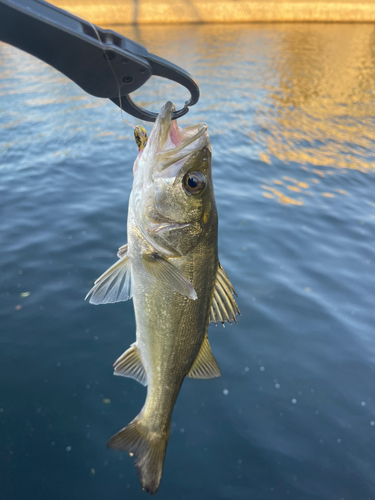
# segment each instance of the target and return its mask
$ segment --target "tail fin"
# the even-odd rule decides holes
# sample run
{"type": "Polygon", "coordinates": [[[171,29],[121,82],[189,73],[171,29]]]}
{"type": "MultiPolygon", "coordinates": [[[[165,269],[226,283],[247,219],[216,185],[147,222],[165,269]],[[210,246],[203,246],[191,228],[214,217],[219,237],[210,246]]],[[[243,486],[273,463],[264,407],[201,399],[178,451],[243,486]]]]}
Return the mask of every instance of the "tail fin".
{"type": "Polygon", "coordinates": [[[169,436],[169,432],[161,436],[155,436],[155,433],[149,432],[147,428],[142,425],[141,419],[138,415],[131,423],[116,434],[108,441],[107,447],[128,452],[130,456],[135,456],[135,464],[137,468],[142,486],[148,493],[153,494],[157,491],[161,480],[167,444],[169,436]]]}

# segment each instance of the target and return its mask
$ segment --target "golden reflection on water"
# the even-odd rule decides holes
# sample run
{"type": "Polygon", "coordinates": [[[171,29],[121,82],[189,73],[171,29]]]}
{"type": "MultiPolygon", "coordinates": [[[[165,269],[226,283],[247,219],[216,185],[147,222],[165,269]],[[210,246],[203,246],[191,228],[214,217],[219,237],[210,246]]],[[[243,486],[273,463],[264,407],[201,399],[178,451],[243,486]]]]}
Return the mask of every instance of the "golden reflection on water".
{"type": "MultiPolygon", "coordinates": [[[[303,206],[305,195],[313,196],[315,188],[328,176],[341,175],[352,169],[365,173],[375,172],[374,146],[375,142],[375,25],[329,25],[291,25],[276,26],[275,31],[279,30],[280,36],[270,40],[278,44],[277,49],[271,49],[272,58],[263,76],[263,87],[267,93],[266,99],[256,110],[255,121],[259,126],[257,131],[251,131],[247,134],[261,149],[260,160],[272,164],[274,158],[288,164],[294,161],[313,176],[309,181],[313,192],[303,191],[309,188],[308,183],[285,177],[274,179],[273,183],[283,187],[278,191],[268,185],[268,190],[273,192],[273,198],[282,203],[303,206]]],[[[337,189],[333,192],[324,189],[315,193],[327,199],[348,195],[348,191],[337,189]]],[[[268,192],[262,194],[267,198],[271,198],[268,192]]]]}
{"type": "Polygon", "coordinates": [[[305,204],[303,202],[301,199],[297,200],[285,195],[280,191],[272,187],[266,185],[262,185],[263,190],[268,190],[265,192],[262,193],[264,197],[269,198],[273,198],[275,197],[271,195],[267,191],[270,191],[272,192],[280,203],[292,205],[297,205],[301,206],[305,204]]]}
{"type": "MultiPolygon", "coordinates": [[[[375,162],[368,159],[372,152],[375,138],[375,101],[373,96],[375,77],[375,27],[371,25],[331,25],[328,30],[326,25],[307,25],[299,26],[284,26],[277,51],[272,51],[273,57],[271,70],[277,78],[277,85],[269,85],[264,82],[268,92],[269,104],[261,118],[263,128],[268,130],[260,139],[266,148],[267,155],[276,157],[285,162],[294,162],[334,168],[356,169],[363,172],[375,168],[375,162]]],[[[312,172],[323,177],[325,173],[315,168],[312,172]]]]}
{"type": "MultiPolygon", "coordinates": [[[[336,198],[349,195],[346,191],[332,187],[332,178],[337,174],[342,175],[352,169],[364,173],[375,172],[375,101],[374,97],[375,75],[375,26],[368,24],[349,25],[339,24],[271,24],[267,25],[242,25],[148,26],[115,26],[115,30],[148,47],[151,52],[159,54],[191,71],[197,79],[202,89],[201,101],[194,111],[194,120],[211,121],[210,130],[217,135],[227,135],[230,130],[240,130],[250,155],[257,154],[261,162],[270,165],[280,162],[286,165],[295,164],[293,176],[280,175],[269,182],[263,181],[263,197],[285,204],[303,206],[309,197],[336,198]],[[218,109],[221,113],[219,120],[215,117],[218,109]]],[[[20,86],[0,85],[0,94],[33,94],[24,99],[26,109],[35,106],[47,106],[65,99],[64,91],[59,90],[46,96],[42,81],[54,89],[67,83],[66,79],[53,71],[40,75],[40,62],[27,58],[27,71],[20,71],[19,52],[0,43],[0,64],[3,78],[18,77],[20,86]]],[[[147,107],[166,97],[174,99],[171,83],[167,82],[159,90],[148,84],[139,91],[139,104],[147,107]]],[[[93,100],[78,92],[69,97],[73,110],[104,105],[102,100],[93,100]]],[[[9,122],[2,125],[3,128],[14,127],[22,118],[9,114],[9,122]]],[[[119,134],[112,137],[117,140],[127,137],[119,126],[119,134]]]]}

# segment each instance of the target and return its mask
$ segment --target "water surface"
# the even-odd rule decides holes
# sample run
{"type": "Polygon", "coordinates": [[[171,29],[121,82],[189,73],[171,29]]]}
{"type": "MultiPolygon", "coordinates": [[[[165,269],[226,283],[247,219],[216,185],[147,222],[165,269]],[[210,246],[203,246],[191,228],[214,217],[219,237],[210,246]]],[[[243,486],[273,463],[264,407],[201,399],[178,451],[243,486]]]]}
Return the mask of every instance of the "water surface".
{"type": "MultiPolygon", "coordinates": [[[[221,261],[238,292],[242,315],[237,326],[209,328],[209,338],[223,377],[209,381],[185,380],[173,416],[160,499],[361,500],[375,499],[375,364],[374,306],[375,218],[375,99],[375,30],[373,25],[259,25],[199,25],[120,28],[122,33],[190,71],[201,85],[202,99],[180,123],[207,122],[212,145],[215,188],[220,220],[219,247],[221,261]]],[[[115,261],[117,248],[126,242],[126,216],[136,150],[131,128],[122,121],[119,110],[112,103],[89,96],[55,70],[4,43],[0,47],[0,420],[1,500],[144,499],[132,460],[105,447],[107,440],[137,414],[144,403],[145,389],[134,381],[112,376],[112,362],[134,341],[135,326],[132,302],[96,307],[82,301],[94,280],[115,261]]],[[[187,96],[172,83],[151,82],[136,94],[140,103],[157,110],[167,98],[180,105],[187,96]]]]}

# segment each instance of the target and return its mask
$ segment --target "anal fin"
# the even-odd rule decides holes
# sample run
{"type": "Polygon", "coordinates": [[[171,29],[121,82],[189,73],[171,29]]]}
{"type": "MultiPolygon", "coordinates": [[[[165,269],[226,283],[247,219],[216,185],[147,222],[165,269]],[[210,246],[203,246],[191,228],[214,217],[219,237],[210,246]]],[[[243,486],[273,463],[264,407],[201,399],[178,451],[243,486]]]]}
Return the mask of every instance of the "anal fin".
{"type": "Polygon", "coordinates": [[[220,369],[212,353],[210,345],[206,334],[203,342],[199,352],[187,376],[191,378],[208,379],[219,377],[221,376],[220,369]]]}
{"type": "Polygon", "coordinates": [[[122,354],[116,361],[113,366],[114,366],[114,375],[122,376],[132,378],[136,380],[146,387],[147,383],[147,376],[141,359],[136,344],[132,344],[129,349],[122,354]]]}

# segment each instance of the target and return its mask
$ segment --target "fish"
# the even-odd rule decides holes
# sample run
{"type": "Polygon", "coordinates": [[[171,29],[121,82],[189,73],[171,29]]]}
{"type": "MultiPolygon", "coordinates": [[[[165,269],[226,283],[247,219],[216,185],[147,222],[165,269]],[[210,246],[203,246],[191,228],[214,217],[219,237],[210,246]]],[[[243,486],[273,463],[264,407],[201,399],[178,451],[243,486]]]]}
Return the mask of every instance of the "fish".
{"type": "Polygon", "coordinates": [[[114,362],[114,374],[135,379],[147,387],[147,396],[142,410],[132,421],[109,440],[107,447],[128,452],[135,460],[143,489],[152,494],[158,490],[162,475],[167,444],[170,435],[171,415],[184,378],[211,379],[221,375],[219,366],[212,353],[207,334],[209,323],[236,322],[240,312],[234,297],[236,292],[218,259],[218,215],[215,201],[211,162],[212,153],[206,124],[201,124],[180,128],[172,117],[175,105],[169,100],[161,109],[144,148],[140,149],[133,168],[134,179],[129,201],[127,225],[127,244],[119,249],[117,262],[98,278],[87,296],[93,304],[114,303],[133,298],[136,323],[136,341],[114,362]]]}

